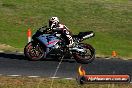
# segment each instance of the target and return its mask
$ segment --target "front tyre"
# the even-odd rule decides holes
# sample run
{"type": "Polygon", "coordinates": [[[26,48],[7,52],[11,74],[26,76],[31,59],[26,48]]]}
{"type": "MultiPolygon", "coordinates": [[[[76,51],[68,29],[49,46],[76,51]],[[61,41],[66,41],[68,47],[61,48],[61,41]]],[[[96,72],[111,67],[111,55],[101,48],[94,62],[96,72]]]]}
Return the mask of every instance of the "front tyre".
{"type": "Polygon", "coordinates": [[[31,42],[30,42],[26,45],[24,49],[24,53],[25,55],[28,59],[29,60],[35,61],[42,60],[45,54],[44,50],[40,45],[39,43],[34,43],[33,41],[31,42]]]}
{"type": "Polygon", "coordinates": [[[79,63],[85,64],[90,63],[95,59],[95,50],[91,45],[83,43],[80,43],[79,46],[81,46],[84,50],[86,52],[76,52],[74,55],[75,60],[79,63]]]}

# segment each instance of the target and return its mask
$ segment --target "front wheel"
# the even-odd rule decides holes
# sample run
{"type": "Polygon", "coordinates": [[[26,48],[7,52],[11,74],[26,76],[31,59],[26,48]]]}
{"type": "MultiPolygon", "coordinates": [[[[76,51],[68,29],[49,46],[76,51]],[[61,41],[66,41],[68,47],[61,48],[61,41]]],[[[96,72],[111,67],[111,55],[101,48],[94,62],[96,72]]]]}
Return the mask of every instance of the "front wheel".
{"type": "Polygon", "coordinates": [[[86,64],[92,62],[95,58],[95,50],[91,45],[83,43],[80,43],[79,46],[81,46],[84,50],[84,52],[76,52],[74,55],[75,60],[79,63],[86,64]]]}
{"type": "Polygon", "coordinates": [[[30,42],[25,46],[24,51],[25,56],[29,59],[27,60],[30,60],[35,61],[42,60],[45,54],[44,49],[41,47],[39,43],[30,42]]]}

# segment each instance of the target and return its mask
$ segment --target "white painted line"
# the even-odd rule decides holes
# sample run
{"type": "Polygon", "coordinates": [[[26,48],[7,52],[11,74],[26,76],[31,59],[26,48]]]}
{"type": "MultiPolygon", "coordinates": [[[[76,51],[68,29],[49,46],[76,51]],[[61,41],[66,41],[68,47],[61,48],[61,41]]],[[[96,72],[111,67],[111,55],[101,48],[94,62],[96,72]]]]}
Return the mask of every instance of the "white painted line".
{"type": "Polygon", "coordinates": [[[60,78],[61,77],[48,77],[54,79],[60,78]]]}
{"type": "Polygon", "coordinates": [[[126,60],[127,61],[132,59],[119,59],[122,60],[126,60]]]}
{"type": "Polygon", "coordinates": [[[8,75],[6,76],[18,77],[22,75],[20,75],[8,75]]]}
{"type": "Polygon", "coordinates": [[[17,53],[23,54],[23,52],[19,52],[17,53]]]}
{"type": "Polygon", "coordinates": [[[73,80],[73,78],[63,78],[69,80],[73,80]]]}
{"type": "Polygon", "coordinates": [[[34,78],[41,77],[39,76],[29,76],[27,77],[34,78]]]}
{"type": "MultiPolygon", "coordinates": [[[[68,78],[54,77],[50,77],[48,78],[55,79],[60,79],[58,78],[63,79],[69,80],[73,80],[75,79],[71,77],[70,79],[70,77],[68,78]]],[[[34,78],[40,78],[42,76],[27,76],[25,77],[34,78]]],[[[19,77],[23,75],[5,75],[7,76],[14,77],[19,77]]],[[[0,74],[1,77],[3,74],[0,74]]],[[[130,83],[132,83],[131,81],[130,83]]]]}
{"type": "Polygon", "coordinates": [[[0,53],[3,53],[5,51],[0,51],[0,53]]]}

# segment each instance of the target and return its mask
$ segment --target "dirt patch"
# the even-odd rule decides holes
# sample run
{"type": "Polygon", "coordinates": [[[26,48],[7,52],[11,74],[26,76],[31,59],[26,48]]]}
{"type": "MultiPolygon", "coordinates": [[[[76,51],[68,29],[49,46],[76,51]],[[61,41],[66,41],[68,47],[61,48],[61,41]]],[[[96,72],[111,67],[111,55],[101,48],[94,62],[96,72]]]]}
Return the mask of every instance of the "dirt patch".
{"type": "Polygon", "coordinates": [[[16,48],[9,45],[4,44],[0,44],[0,51],[5,51],[8,52],[6,51],[12,52],[16,52],[20,50],[16,48]]]}

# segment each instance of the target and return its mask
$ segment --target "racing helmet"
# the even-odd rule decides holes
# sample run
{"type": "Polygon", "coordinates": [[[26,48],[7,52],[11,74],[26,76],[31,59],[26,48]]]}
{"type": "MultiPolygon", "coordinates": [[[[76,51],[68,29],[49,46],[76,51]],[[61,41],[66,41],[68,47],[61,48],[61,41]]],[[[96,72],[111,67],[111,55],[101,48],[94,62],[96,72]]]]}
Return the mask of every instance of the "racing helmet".
{"type": "Polygon", "coordinates": [[[59,24],[59,20],[58,17],[51,17],[49,20],[49,27],[53,26],[52,25],[53,23],[55,27],[56,26],[59,24]]]}

